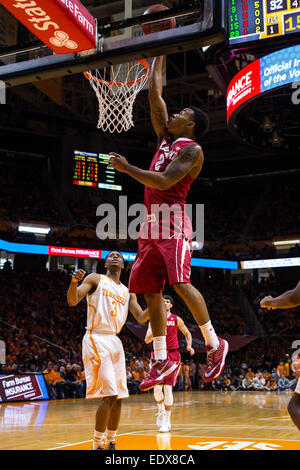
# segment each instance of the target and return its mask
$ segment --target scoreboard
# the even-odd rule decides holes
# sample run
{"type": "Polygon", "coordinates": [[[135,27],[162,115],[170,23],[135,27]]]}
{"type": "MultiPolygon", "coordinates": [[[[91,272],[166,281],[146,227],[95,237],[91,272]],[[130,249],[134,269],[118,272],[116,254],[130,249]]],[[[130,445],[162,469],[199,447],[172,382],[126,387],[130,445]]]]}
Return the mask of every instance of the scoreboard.
{"type": "Polygon", "coordinates": [[[96,153],[92,153],[75,150],[74,152],[73,171],[73,183],[74,185],[104,189],[120,191],[122,190],[122,186],[116,184],[116,172],[114,168],[108,168],[107,166],[111,157],[106,154],[96,153]]]}
{"type": "Polygon", "coordinates": [[[228,0],[229,30],[229,44],[232,46],[264,39],[270,39],[294,34],[298,33],[300,38],[300,0],[228,0]]]}

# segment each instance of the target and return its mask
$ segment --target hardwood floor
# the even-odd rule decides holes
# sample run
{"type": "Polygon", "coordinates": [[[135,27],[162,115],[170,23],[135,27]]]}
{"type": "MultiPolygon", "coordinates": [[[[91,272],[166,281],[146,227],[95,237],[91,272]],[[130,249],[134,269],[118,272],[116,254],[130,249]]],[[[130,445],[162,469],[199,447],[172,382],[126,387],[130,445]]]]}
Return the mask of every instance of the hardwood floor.
{"type": "MultiPolygon", "coordinates": [[[[172,424],[171,432],[167,434],[158,433],[155,416],[157,409],[152,393],[133,396],[124,400],[120,426],[117,441],[117,449],[155,450],[214,449],[300,449],[300,434],[287,413],[287,405],[292,394],[272,392],[193,392],[174,392],[174,406],[171,418],[172,424]]],[[[0,450],[25,449],[39,450],[54,449],[90,449],[94,426],[94,418],[98,404],[97,400],[70,399],[53,401],[0,404],[0,425],[1,433],[0,450]]]]}

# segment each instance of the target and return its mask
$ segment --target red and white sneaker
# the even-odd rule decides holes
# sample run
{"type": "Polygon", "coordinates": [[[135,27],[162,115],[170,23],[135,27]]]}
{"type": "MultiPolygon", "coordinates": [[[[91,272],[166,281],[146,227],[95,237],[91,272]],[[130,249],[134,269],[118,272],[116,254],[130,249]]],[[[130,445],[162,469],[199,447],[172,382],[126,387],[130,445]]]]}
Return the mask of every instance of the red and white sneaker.
{"type": "Polygon", "coordinates": [[[210,345],[205,346],[207,353],[207,362],[206,366],[204,370],[203,377],[204,382],[211,382],[217,378],[222,374],[225,364],[225,359],[228,352],[228,342],[218,337],[219,343],[220,343],[217,349],[213,349],[210,345]]]}
{"type": "Polygon", "coordinates": [[[156,385],[158,385],[175,370],[179,366],[173,362],[167,359],[163,361],[157,361],[151,364],[151,368],[146,378],[140,383],[139,388],[142,391],[147,391],[151,389],[156,385]]]}

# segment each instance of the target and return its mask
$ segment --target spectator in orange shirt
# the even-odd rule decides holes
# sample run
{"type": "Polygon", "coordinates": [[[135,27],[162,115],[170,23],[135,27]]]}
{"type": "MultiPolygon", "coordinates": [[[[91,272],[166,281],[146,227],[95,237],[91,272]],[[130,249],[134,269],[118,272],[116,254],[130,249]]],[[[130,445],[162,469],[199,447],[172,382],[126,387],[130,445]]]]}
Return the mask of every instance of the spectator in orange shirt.
{"type": "Polygon", "coordinates": [[[279,365],[277,367],[277,373],[280,378],[282,375],[286,375],[284,373],[284,364],[282,360],[279,365]]]}
{"type": "Polygon", "coordinates": [[[287,378],[288,377],[292,374],[292,366],[291,359],[288,359],[286,363],[284,365],[284,374],[287,378]]]}
{"type": "Polygon", "coordinates": [[[251,368],[248,368],[248,370],[246,376],[247,377],[252,379],[256,376],[255,375],[251,368]]]}
{"type": "Polygon", "coordinates": [[[56,393],[58,399],[62,399],[65,398],[65,390],[66,382],[61,376],[58,370],[58,365],[53,365],[53,369],[51,373],[52,385],[56,393]]]}
{"type": "Polygon", "coordinates": [[[52,362],[48,362],[47,367],[42,373],[43,373],[45,380],[46,386],[49,396],[50,399],[56,399],[56,395],[54,382],[53,375],[53,364],[52,362]]]}

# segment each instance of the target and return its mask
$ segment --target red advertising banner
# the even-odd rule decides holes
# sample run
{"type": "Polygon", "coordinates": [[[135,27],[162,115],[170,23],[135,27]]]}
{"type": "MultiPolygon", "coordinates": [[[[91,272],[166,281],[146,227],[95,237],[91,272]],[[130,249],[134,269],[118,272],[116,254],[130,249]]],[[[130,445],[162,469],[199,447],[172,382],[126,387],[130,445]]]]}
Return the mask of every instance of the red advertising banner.
{"type": "Polygon", "coordinates": [[[233,79],[230,83],[227,92],[227,120],[229,120],[231,115],[237,108],[250,99],[256,96],[261,93],[261,85],[260,64],[260,60],[257,60],[246,67],[239,72],[233,79]]]}
{"type": "Polygon", "coordinates": [[[79,248],[69,248],[65,247],[49,246],[48,249],[48,254],[51,255],[57,256],[78,257],[83,257],[88,258],[101,259],[102,255],[102,250],[83,249],[79,248]]]}
{"type": "Polygon", "coordinates": [[[97,31],[96,20],[85,7],[81,4],[79,0],[1,0],[1,3],[26,27],[36,36],[48,46],[51,50],[57,54],[62,54],[73,53],[95,48],[96,46],[97,31]]]}
{"type": "MultiPolygon", "coordinates": [[[[13,401],[32,400],[44,398],[44,394],[41,388],[37,375],[24,375],[21,374],[17,375],[8,375],[0,377],[0,401],[4,402],[13,401]]],[[[48,398],[48,395],[45,397],[48,398]]]]}

